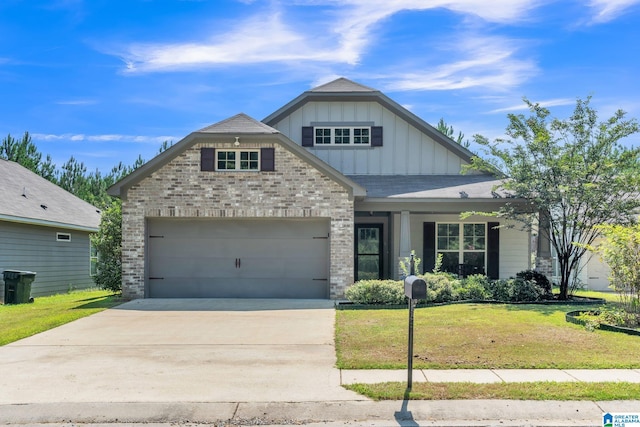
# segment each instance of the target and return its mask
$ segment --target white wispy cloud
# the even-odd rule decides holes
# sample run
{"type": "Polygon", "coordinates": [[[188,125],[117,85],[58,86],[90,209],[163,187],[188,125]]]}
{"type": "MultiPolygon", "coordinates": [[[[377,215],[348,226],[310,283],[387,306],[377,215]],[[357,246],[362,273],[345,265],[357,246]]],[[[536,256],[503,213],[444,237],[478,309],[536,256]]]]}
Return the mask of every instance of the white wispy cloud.
{"type": "MultiPolygon", "coordinates": [[[[576,103],[576,100],[571,98],[556,98],[537,102],[540,106],[545,107],[572,105],[576,103]]],[[[527,110],[530,108],[523,102],[515,105],[492,110],[487,112],[488,114],[509,112],[527,110]]]]}
{"type": "Polygon", "coordinates": [[[538,72],[537,66],[533,60],[517,57],[519,48],[517,41],[502,37],[467,36],[449,47],[449,56],[456,56],[457,60],[430,67],[424,67],[422,71],[418,73],[397,74],[392,77],[393,81],[388,85],[389,89],[402,91],[419,90],[443,90],[466,89],[476,87],[483,87],[495,90],[505,90],[520,84],[538,72]]]}
{"type": "Polygon", "coordinates": [[[513,22],[526,18],[529,11],[537,7],[542,0],[495,0],[489,8],[484,0],[436,0],[427,2],[423,0],[320,0],[303,3],[312,6],[333,6],[329,12],[318,13],[313,22],[307,22],[301,29],[296,30],[296,25],[287,23],[282,10],[263,12],[237,22],[231,31],[212,34],[209,39],[170,43],[134,43],[118,50],[117,54],[126,65],[126,72],[146,72],[183,70],[232,65],[277,62],[291,63],[318,62],[353,65],[357,64],[368,48],[375,44],[374,29],[389,17],[404,11],[423,11],[431,9],[444,8],[465,16],[471,15],[488,22],[513,22]]]}
{"type": "Polygon", "coordinates": [[[95,100],[91,100],[87,99],[88,100],[65,100],[57,101],[56,104],[61,105],[75,105],[79,106],[86,105],[94,105],[98,103],[99,102],[95,100]]]}
{"type": "Polygon", "coordinates": [[[640,0],[590,0],[589,5],[595,13],[591,20],[595,23],[601,23],[608,22],[613,20],[622,14],[628,9],[636,5],[640,5],[640,0]]]}
{"type": "Polygon", "coordinates": [[[33,140],[42,141],[61,141],[84,142],[131,142],[145,144],[150,143],[159,144],[167,140],[170,141],[177,141],[181,139],[174,136],[156,136],[134,135],[113,134],[91,135],[67,133],[63,134],[53,134],[33,133],[31,135],[33,140]]]}

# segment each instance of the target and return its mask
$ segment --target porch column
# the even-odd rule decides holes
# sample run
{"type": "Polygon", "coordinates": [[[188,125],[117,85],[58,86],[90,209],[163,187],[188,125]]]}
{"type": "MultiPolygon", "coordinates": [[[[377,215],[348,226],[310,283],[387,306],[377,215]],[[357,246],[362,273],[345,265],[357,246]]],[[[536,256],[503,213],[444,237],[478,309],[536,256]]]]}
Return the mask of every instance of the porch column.
{"type": "Polygon", "coordinates": [[[400,233],[399,252],[399,256],[401,259],[410,256],[411,250],[411,243],[410,220],[410,211],[402,211],[400,217],[400,233]]]}
{"type": "Polygon", "coordinates": [[[539,225],[537,242],[536,265],[536,270],[551,279],[553,268],[553,260],[551,250],[550,231],[549,217],[542,212],[539,215],[539,225]]]}

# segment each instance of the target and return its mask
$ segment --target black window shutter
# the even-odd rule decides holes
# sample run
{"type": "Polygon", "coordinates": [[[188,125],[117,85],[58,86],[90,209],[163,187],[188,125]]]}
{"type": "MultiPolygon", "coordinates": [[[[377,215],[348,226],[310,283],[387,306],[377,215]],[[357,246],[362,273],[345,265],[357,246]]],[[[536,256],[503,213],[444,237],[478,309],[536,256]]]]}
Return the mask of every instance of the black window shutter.
{"type": "Polygon", "coordinates": [[[499,231],[499,222],[488,222],[487,227],[487,277],[491,279],[499,279],[499,231]]]}
{"type": "Polygon", "coordinates": [[[436,256],[436,226],[435,222],[423,222],[423,273],[432,272],[435,266],[436,256]]]}
{"type": "Polygon", "coordinates": [[[374,147],[379,147],[383,146],[383,128],[380,126],[372,126],[371,129],[371,146],[374,147]]]}
{"type": "Polygon", "coordinates": [[[215,148],[201,148],[201,171],[215,171],[215,148]]]}
{"type": "Polygon", "coordinates": [[[305,126],[303,127],[302,128],[302,144],[300,144],[304,147],[313,147],[314,145],[314,128],[311,126],[305,126]]]}
{"type": "Polygon", "coordinates": [[[274,148],[261,148],[260,153],[260,167],[261,171],[275,171],[275,157],[274,148]]]}

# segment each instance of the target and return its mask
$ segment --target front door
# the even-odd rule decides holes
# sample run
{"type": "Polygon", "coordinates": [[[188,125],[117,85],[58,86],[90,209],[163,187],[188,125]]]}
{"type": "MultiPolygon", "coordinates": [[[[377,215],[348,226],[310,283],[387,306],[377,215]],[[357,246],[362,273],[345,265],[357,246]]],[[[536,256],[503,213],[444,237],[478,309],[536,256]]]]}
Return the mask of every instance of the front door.
{"type": "Polygon", "coordinates": [[[356,239],[355,244],[355,281],[364,280],[381,279],[383,271],[383,240],[382,236],[383,224],[355,224],[356,239]]]}

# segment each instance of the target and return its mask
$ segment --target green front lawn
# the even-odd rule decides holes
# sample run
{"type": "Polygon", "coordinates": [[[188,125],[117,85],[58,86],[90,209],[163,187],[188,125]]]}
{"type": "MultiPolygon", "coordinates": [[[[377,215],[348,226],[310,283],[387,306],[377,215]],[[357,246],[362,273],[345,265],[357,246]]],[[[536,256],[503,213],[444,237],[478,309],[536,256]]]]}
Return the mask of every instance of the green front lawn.
{"type": "Polygon", "coordinates": [[[72,321],[98,312],[122,303],[121,297],[114,295],[110,291],[98,290],[87,290],[45,297],[37,297],[32,304],[0,305],[0,345],[4,345],[36,334],[72,321]]]}
{"type": "MultiPolygon", "coordinates": [[[[585,306],[569,305],[454,304],[450,305],[415,309],[414,327],[414,368],[450,369],[455,368],[541,368],[575,369],[640,368],[640,337],[598,330],[589,333],[584,327],[565,322],[565,313],[585,306]]],[[[336,347],[339,369],[406,369],[408,310],[336,310],[336,347]]]]}
{"type": "Polygon", "coordinates": [[[395,382],[376,384],[357,384],[343,386],[346,388],[376,400],[401,400],[405,399],[420,400],[462,400],[495,399],[521,400],[598,401],[626,400],[633,399],[640,395],[640,384],[619,382],[601,383],[568,382],[564,383],[552,382],[520,383],[500,383],[482,384],[460,383],[414,383],[410,394],[406,390],[406,383],[395,382]]]}

